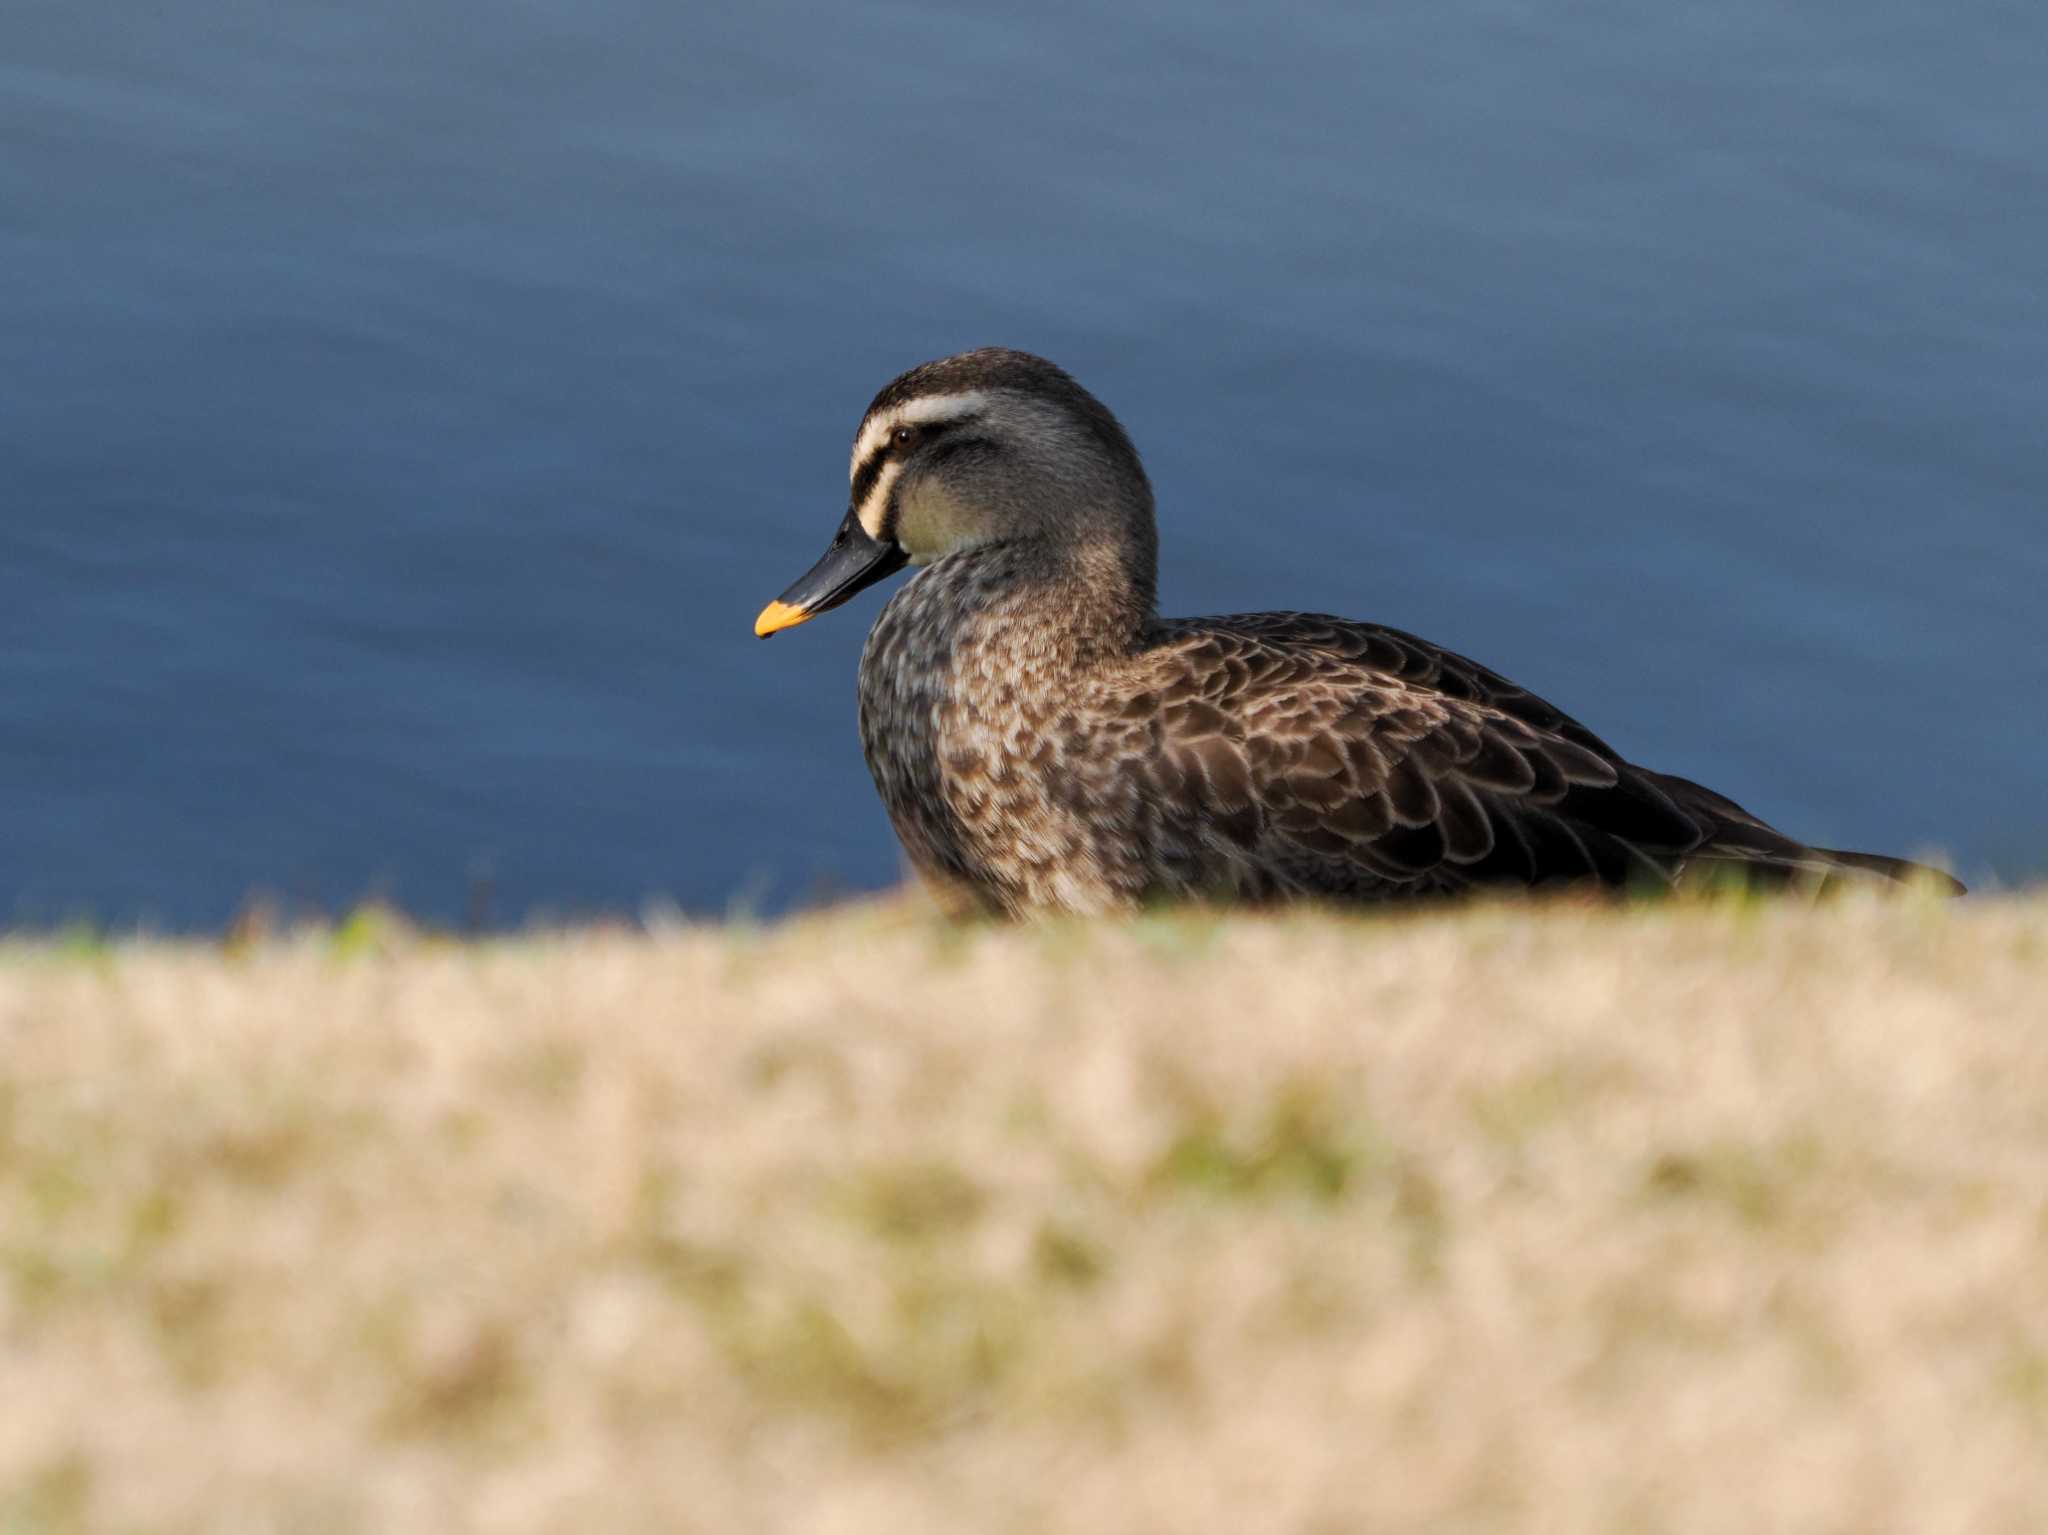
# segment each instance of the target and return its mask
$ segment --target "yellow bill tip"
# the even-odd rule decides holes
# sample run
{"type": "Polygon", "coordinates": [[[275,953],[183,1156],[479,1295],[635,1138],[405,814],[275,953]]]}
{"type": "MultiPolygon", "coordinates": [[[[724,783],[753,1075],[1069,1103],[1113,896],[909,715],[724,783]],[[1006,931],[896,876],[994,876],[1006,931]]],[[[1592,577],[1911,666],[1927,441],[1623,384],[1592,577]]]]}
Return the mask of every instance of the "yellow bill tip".
{"type": "Polygon", "coordinates": [[[781,630],[801,624],[813,616],[811,610],[777,601],[772,601],[762,610],[755,623],[754,631],[758,637],[766,637],[781,630]]]}

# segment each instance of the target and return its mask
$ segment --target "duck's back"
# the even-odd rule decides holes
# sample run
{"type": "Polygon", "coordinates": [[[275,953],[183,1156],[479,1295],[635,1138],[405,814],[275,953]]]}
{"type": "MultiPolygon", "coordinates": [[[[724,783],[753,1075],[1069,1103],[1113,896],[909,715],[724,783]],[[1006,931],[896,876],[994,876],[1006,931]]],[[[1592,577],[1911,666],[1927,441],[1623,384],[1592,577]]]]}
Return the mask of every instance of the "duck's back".
{"type": "Polygon", "coordinates": [[[1145,657],[1158,703],[1156,745],[1130,769],[1235,838],[1286,892],[1363,900],[1453,891],[1490,883],[1521,885],[1592,879],[1608,885],[1668,880],[1707,831],[1647,775],[1552,706],[1482,666],[1400,631],[1313,614],[1272,613],[1166,622],[1145,657]]]}

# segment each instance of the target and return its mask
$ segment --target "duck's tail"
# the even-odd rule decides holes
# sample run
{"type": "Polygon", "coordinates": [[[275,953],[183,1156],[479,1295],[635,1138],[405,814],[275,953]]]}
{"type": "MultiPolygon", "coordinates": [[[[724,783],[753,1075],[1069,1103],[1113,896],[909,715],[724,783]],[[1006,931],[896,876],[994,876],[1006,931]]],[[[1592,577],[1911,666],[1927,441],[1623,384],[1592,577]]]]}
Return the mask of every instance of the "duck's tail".
{"type": "Polygon", "coordinates": [[[1710,843],[1685,858],[1677,880],[1678,886],[1713,887],[1722,883],[1771,887],[1797,886],[1829,889],[1880,880],[1923,888],[1933,894],[1954,896],[1967,893],[1967,885],[1944,871],[1928,865],[1884,855],[1802,846],[1795,851],[1766,851],[1710,843]]]}
{"type": "Polygon", "coordinates": [[[1921,887],[1940,894],[1962,895],[1968,888],[1950,874],[1927,865],[1886,855],[1808,846],[1782,834],[1726,797],[1676,775],[1656,774],[1659,785],[1680,807],[1713,827],[1707,842],[1685,857],[1680,884],[1721,880],[1773,884],[1815,884],[1825,887],[1839,882],[1878,879],[1921,887]]]}
{"type": "Polygon", "coordinates": [[[1891,856],[1832,849],[1812,849],[1830,868],[1856,871],[1907,884],[1925,885],[1938,893],[1958,895],[1967,893],[1967,885],[1945,871],[1925,864],[1891,856]]]}

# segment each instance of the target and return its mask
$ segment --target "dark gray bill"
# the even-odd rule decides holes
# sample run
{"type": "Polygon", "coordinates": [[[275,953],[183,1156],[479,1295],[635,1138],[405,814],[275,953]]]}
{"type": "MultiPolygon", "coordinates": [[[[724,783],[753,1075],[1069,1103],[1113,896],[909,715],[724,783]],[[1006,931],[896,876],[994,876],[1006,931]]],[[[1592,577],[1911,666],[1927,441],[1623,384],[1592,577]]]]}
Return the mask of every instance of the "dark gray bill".
{"type": "Polygon", "coordinates": [[[853,510],[849,511],[825,554],[808,572],[762,610],[754,626],[757,636],[764,637],[801,623],[846,601],[858,592],[902,568],[908,558],[894,542],[883,544],[869,537],[853,510]]]}

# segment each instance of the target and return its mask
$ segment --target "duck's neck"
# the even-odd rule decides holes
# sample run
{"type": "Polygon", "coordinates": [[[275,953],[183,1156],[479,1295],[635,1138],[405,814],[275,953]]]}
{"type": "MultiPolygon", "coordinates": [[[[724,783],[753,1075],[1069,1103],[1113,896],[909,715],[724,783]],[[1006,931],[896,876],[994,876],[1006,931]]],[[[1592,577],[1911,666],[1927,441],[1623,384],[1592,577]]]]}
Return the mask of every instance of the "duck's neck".
{"type": "Polygon", "coordinates": [[[969,550],[936,563],[918,581],[935,586],[932,596],[950,603],[962,622],[985,634],[991,629],[1015,629],[1017,640],[1050,662],[1083,665],[1130,652],[1154,611],[1154,575],[1150,549],[1126,549],[1107,542],[1060,546],[1027,540],[969,550]]]}

